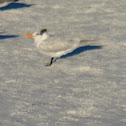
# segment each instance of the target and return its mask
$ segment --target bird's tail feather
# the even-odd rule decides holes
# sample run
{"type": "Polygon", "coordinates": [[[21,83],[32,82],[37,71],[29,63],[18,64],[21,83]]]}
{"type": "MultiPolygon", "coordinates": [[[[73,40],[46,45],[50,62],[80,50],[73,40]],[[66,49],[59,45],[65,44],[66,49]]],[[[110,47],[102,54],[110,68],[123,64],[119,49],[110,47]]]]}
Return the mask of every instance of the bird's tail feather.
{"type": "Polygon", "coordinates": [[[80,40],[80,44],[79,45],[80,47],[85,46],[87,46],[93,43],[95,40],[80,40]]]}

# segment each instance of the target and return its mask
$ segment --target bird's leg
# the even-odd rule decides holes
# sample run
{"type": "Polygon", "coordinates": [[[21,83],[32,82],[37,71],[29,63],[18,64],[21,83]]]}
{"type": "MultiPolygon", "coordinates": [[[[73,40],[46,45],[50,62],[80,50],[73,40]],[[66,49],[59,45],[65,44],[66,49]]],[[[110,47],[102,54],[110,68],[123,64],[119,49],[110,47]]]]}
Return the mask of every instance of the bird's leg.
{"type": "Polygon", "coordinates": [[[48,63],[44,66],[51,66],[53,62],[54,58],[55,57],[52,57],[50,63],[48,63]]]}

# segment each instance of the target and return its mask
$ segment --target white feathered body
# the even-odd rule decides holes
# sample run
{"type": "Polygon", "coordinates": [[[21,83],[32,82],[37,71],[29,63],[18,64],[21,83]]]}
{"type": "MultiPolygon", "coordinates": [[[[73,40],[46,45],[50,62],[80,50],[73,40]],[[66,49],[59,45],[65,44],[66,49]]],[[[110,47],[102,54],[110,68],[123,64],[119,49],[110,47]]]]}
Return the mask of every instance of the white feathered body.
{"type": "Polygon", "coordinates": [[[88,42],[81,42],[79,38],[71,39],[60,38],[45,36],[45,38],[41,37],[42,36],[38,36],[34,38],[35,40],[35,44],[40,51],[42,53],[51,57],[59,57],[63,55],[67,55],[66,54],[71,52],[77,48],[83,45],[83,46],[88,44],[86,43],[88,42]]]}

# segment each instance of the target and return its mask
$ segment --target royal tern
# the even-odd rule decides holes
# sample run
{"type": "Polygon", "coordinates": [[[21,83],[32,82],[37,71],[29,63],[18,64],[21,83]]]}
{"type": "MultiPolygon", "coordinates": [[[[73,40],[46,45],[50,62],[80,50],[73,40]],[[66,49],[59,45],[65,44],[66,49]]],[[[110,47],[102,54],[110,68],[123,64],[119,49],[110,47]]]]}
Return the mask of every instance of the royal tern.
{"type": "Polygon", "coordinates": [[[0,0],[0,7],[2,7],[6,6],[11,3],[19,0],[0,0]]]}
{"type": "Polygon", "coordinates": [[[48,31],[47,33],[47,29],[42,29],[39,33],[35,32],[32,34],[27,34],[22,36],[25,37],[33,37],[34,39],[35,44],[40,51],[42,53],[51,57],[51,59],[50,63],[46,64],[46,66],[50,66],[53,62],[54,58],[61,57],[62,55],[66,55],[66,54],[71,52],[77,48],[83,46],[89,45],[90,41],[80,40],[79,38],[71,39],[60,38],[60,37],[58,38],[54,36],[49,36],[48,31]]]}

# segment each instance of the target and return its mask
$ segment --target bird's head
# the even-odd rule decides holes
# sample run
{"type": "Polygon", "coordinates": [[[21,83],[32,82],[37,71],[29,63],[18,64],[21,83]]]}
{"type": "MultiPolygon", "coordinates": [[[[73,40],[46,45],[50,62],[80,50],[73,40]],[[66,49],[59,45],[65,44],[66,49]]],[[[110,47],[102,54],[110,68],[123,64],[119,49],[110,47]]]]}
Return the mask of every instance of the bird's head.
{"type": "Polygon", "coordinates": [[[37,32],[35,32],[31,34],[26,34],[22,36],[25,37],[31,38],[44,40],[48,38],[49,36],[47,32],[47,29],[42,29],[42,31],[41,29],[39,33],[37,32]]]}

